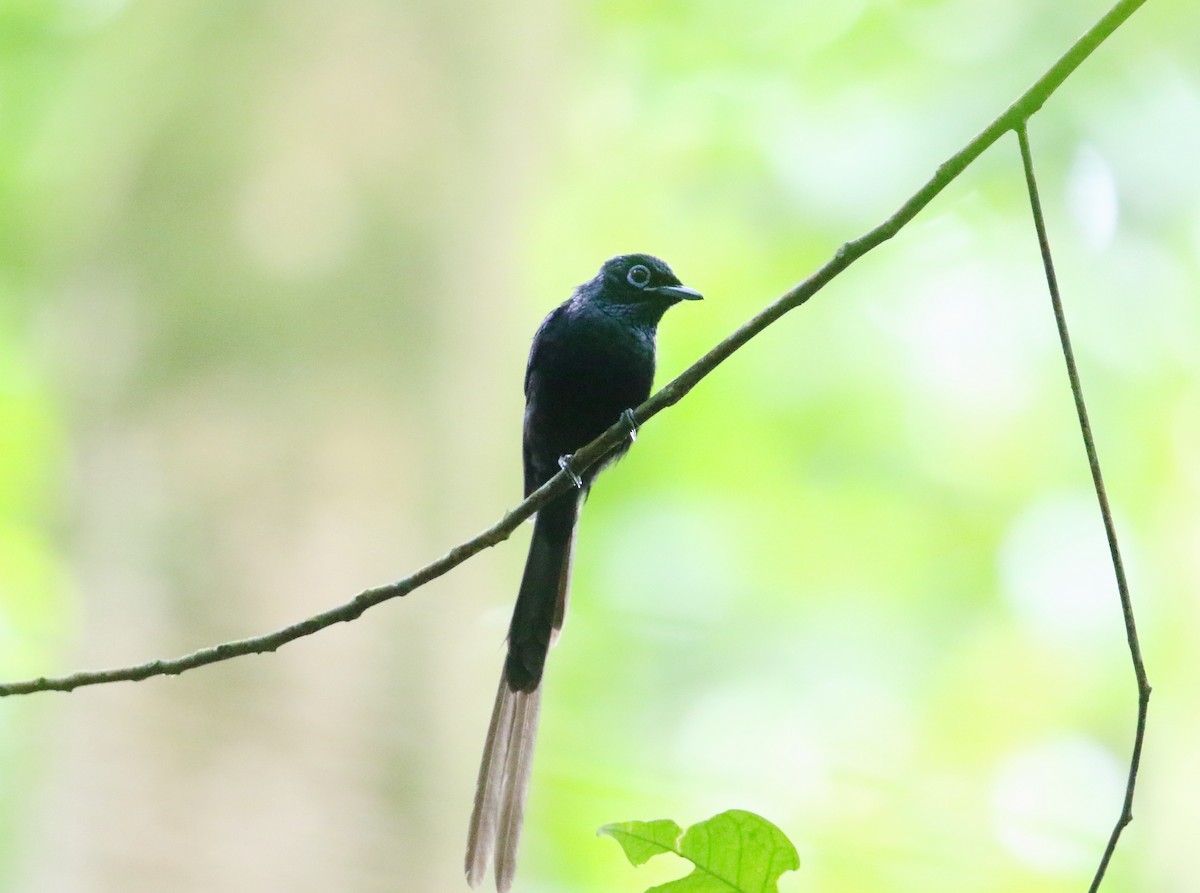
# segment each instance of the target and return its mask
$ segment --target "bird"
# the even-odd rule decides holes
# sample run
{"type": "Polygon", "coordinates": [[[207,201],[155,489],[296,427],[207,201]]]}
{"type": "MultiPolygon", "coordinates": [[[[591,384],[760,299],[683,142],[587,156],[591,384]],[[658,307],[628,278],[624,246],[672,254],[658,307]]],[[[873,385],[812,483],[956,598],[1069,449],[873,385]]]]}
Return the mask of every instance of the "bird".
{"type": "Polygon", "coordinates": [[[524,380],[525,405],[522,446],[526,498],[563,469],[576,485],[538,510],[507,640],[507,653],[488,730],[469,827],[465,866],[468,883],[475,888],[482,880],[493,857],[497,891],[507,893],[513,881],[538,720],[543,670],[549,648],[562,626],[567,603],[575,531],[581,505],[599,471],[625,453],[638,433],[632,410],[649,397],[655,371],[657,327],[665,311],[678,302],[702,299],[701,293],[684,285],[665,262],[649,254],[626,254],[607,259],[593,278],[575,288],[570,298],[547,315],[534,334],[524,380]],[[624,417],[630,436],[594,465],[577,473],[571,464],[571,455],[624,417]]]}

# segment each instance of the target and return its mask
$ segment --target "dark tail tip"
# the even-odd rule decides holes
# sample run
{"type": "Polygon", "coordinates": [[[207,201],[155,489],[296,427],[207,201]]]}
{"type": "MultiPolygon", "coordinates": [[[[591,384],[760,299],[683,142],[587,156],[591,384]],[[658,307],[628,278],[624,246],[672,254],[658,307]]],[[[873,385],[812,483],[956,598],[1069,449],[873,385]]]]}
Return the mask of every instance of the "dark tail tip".
{"type": "Polygon", "coordinates": [[[539,686],[542,677],[548,646],[530,642],[517,644],[510,642],[509,652],[506,660],[504,672],[506,681],[512,690],[520,692],[531,692],[539,686]]]}

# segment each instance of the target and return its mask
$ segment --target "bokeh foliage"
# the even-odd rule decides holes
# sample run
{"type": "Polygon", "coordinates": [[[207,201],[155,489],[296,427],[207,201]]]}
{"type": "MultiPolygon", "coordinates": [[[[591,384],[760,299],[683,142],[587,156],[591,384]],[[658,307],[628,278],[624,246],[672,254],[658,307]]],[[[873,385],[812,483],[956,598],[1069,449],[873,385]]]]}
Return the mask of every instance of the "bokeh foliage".
{"type": "MultiPolygon", "coordinates": [[[[664,380],[897,205],[1104,11],[1091,2],[604,2],[488,7],[421,3],[62,0],[0,3],[0,666],[9,677],[164,656],[279,625],[412,568],[487,524],[518,496],[519,385],[529,336],[540,317],[611,253],[658,252],[709,299],[672,312],[660,332],[664,380]]],[[[780,880],[783,890],[1082,890],[1117,811],[1135,704],[1117,602],[1058,353],[1013,139],[1004,139],[900,235],[741,352],[645,430],[631,454],[601,480],[585,509],[570,620],[551,664],[520,879],[521,889],[614,889],[652,882],[653,863],[635,874],[592,836],[596,826],[626,816],[696,818],[739,807],[771,816],[797,844],[805,868],[780,880]]],[[[136,686],[0,706],[0,888],[12,890],[460,890],[459,854],[509,600],[520,570],[523,535],[410,599],[274,656],[136,686]]],[[[1150,0],[1033,119],[1031,134],[1061,281],[1139,610],[1154,696],[1140,803],[1106,890],[1189,889],[1198,812],[1196,642],[1200,556],[1200,215],[1200,10],[1180,0],[1150,0]]]]}

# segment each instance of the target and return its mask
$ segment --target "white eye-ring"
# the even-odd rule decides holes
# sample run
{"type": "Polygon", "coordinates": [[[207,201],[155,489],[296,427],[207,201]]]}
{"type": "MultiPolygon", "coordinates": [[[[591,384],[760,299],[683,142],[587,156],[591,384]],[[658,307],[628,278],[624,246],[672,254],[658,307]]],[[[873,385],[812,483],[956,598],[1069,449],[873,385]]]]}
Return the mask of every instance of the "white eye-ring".
{"type": "Polygon", "coordinates": [[[639,264],[632,267],[627,274],[627,279],[630,284],[638,288],[644,288],[649,284],[651,276],[649,269],[643,265],[639,264]]]}

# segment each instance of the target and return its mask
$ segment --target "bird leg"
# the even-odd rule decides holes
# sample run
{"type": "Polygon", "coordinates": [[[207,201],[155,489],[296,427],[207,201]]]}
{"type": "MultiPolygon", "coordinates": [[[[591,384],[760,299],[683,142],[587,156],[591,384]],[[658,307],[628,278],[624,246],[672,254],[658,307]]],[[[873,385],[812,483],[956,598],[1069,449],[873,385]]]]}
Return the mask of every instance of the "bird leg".
{"type": "Polygon", "coordinates": [[[565,454],[559,458],[558,463],[560,469],[566,473],[572,481],[576,488],[582,489],[583,485],[583,481],[581,477],[570,464],[573,454],[565,454]]]}
{"type": "Polygon", "coordinates": [[[633,409],[626,409],[621,413],[621,418],[627,425],[629,430],[628,435],[631,442],[637,442],[638,426],[633,409]]]}

